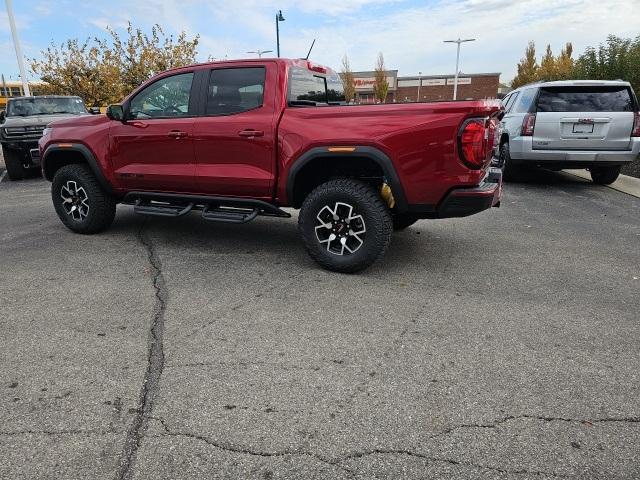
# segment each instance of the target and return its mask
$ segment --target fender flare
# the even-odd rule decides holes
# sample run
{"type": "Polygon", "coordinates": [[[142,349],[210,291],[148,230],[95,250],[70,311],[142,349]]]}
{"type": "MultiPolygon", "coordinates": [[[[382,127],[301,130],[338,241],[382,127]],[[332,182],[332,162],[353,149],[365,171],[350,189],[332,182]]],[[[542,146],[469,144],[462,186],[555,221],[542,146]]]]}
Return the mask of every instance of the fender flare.
{"type": "Polygon", "coordinates": [[[47,170],[47,158],[54,152],[63,152],[74,151],[81,154],[91,169],[101,187],[114,196],[114,190],[104,175],[99,166],[95,157],[88,147],[82,144],[74,143],[62,147],[57,144],[50,145],[45,151],[42,157],[41,164],[41,168],[44,175],[47,180],[52,181],[53,179],[46,174],[47,170]]]}
{"type": "Polygon", "coordinates": [[[377,148],[368,146],[355,146],[355,150],[351,152],[330,152],[327,147],[316,147],[309,150],[304,153],[294,161],[288,173],[286,191],[288,204],[293,204],[294,192],[294,188],[296,177],[307,164],[317,158],[323,157],[330,158],[352,158],[357,157],[370,159],[380,166],[383,172],[387,182],[391,188],[396,202],[396,208],[398,212],[403,212],[408,210],[408,205],[402,184],[391,159],[383,152],[377,148]]]}

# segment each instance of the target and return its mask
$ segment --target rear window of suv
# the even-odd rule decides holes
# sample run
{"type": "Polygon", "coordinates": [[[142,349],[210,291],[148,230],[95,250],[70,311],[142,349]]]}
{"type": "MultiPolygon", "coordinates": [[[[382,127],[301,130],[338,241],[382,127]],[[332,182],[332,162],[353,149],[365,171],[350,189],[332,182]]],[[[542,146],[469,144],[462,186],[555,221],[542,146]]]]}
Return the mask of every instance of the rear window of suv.
{"type": "Polygon", "coordinates": [[[537,107],[538,112],[622,112],[633,111],[633,99],[627,86],[573,86],[571,87],[549,87],[541,89],[537,107]]]}

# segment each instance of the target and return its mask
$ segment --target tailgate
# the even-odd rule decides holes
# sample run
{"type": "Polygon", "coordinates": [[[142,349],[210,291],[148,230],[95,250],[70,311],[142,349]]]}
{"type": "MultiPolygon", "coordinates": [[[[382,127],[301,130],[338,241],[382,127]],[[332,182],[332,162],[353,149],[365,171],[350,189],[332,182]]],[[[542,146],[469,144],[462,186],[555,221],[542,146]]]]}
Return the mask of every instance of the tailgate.
{"type": "Polygon", "coordinates": [[[588,150],[628,150],[630,146],[630,138],[634,120],[634,101],[629,87],[624,86],[567,86],[542,88],[537,103],[535,127],[533,137],[533,149],[588,150]]]}

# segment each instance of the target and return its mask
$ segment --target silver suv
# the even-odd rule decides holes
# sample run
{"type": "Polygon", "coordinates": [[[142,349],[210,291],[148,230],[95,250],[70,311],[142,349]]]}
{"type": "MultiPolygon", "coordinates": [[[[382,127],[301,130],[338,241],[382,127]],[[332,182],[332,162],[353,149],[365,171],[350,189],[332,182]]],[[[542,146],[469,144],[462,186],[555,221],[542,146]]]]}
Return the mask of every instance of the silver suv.
{"type": "Polygon", "coordinates": [[[500,124],[499,149],[499,164],[504,168],[504,177],[508,180],[521,175],[523,166],[537,166],[558,170],[566,168],[585,168],[589,170],[594,183],[609,184],[615,181],[619,174],[621,166],[636,159],[640,151],[640,116],[638,102],[630,84],[623,81],[604,81],[572,80],[564,81],[544,82],[526,85],[511,92],[503,99],[505,114],[500,124]]]}

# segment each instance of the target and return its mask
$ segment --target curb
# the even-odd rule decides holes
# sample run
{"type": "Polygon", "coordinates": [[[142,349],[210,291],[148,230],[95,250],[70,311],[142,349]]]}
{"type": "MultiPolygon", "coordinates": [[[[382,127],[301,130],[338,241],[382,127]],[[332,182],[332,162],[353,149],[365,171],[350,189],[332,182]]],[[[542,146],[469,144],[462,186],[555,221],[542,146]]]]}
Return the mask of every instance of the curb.
{"type": "MultiPolygon", "coordinates": [[[[621,174],[615,182],[609,185],[605,185],[606,187],[640,198],[640,178],[637,178],[621,174]]],[[[591,181],[590,174],[585,170],[562,170],[565,172],[574,176],[582,178],[591,181]]]]}

